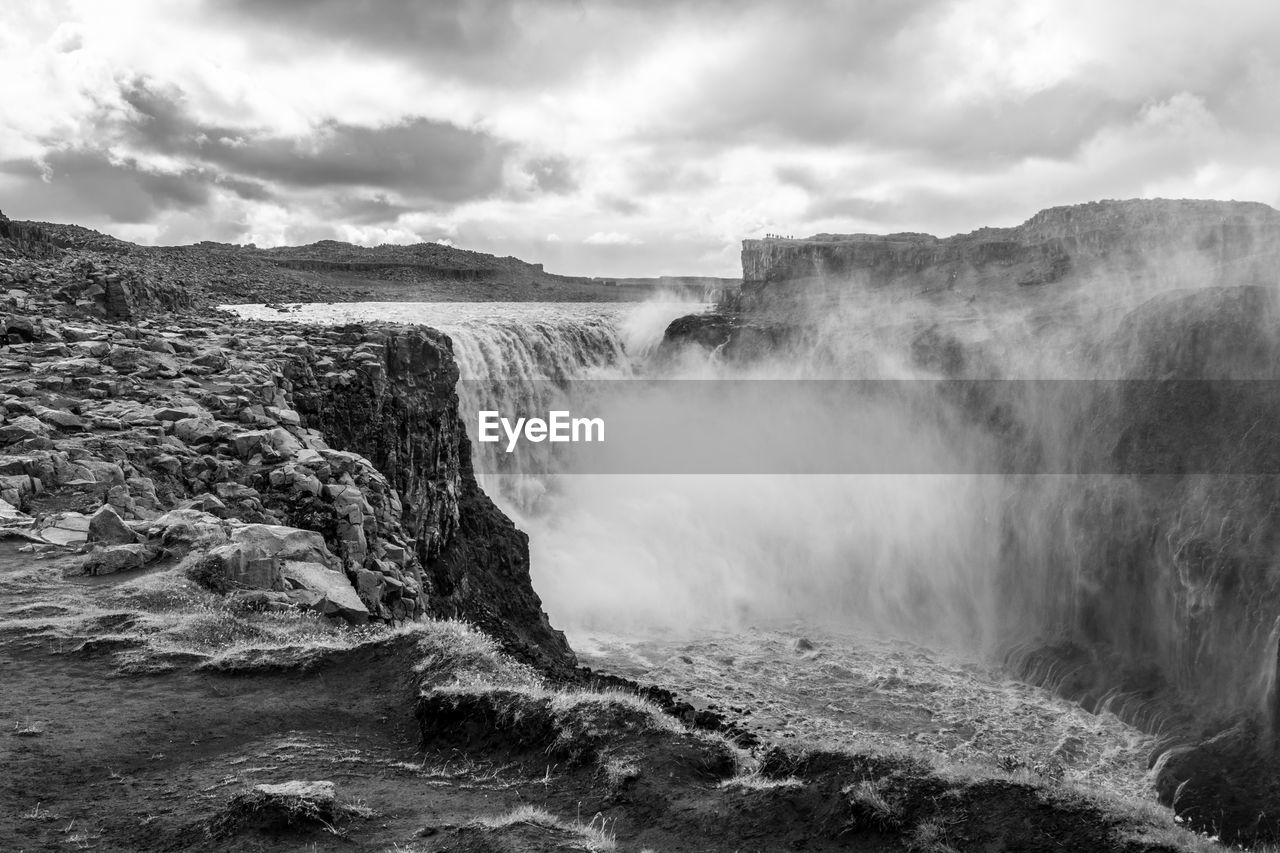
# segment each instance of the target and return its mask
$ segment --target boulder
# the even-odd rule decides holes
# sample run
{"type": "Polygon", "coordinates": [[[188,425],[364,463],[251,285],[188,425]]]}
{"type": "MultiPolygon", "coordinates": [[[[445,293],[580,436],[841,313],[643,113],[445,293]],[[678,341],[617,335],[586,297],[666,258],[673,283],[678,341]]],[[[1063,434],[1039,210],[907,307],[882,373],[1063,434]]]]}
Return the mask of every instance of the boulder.
{"type": "Polygon", "coordinates": [[[266,435],[264,431],[251,431],[233,435],[230,440],[235,455],[242,459],[247,459],[261,451],[266,443],[265,439],[266,435]]]}
{"type": "Polygon", "coordinates": [[[92,481],[96,483],[105,483],[113,485],[124,485],[125,479],[123,471],[118,464],[98,459],[84,458],[78,460],[77,464],[85,469],[90,473],[92,481]]]}
{"type": "Polygon", "coordinates": [[[178,548],[183,550],[227,543],[228,537],[223,521],[208,513],[193,509],[177,509],[166,513],[148,524],[146,528],[150,538],[157,539],[167,548],[178,548]]]}
{"type": "Polygon", "coordinates": [[[177,421],[189,418],[193,418],[208,417],[208,413],[198,406],[184,406],[180,407],[165,407],[158,409],[154,413],[154,418],[159,421],[177,421]]]}
{"type": "Polygon", "coordinates": [[[51,426],[61,429],[75,431],[83,430],[86,426],[84,419],[70,412],[43,407],[37,407],[36,416],[43,422],[51,426]]]}
{"type": "Polygon", "coordinates": [[[173,423],[173,435],[187,444],[196,444],[211,441],[217,436],[217,423],[209,416],[185,417],[173,423]]]}
{"type": "Polygon", "coordinates": [[[139,541],[139,537],[121,518],[114,508],[109,504],[103,506],[90,518],[87,533],[87,541],[91,543],[102,543],[110,545],[123,545],[134,544],[139,541]]]}
{"type": "Polygon", "coordinates": [[[284,586],[278,560],[244,544],[230,543],[210,550],[206,556],[207,570],[212,580],[208,585],[223,590],[234,587],[252,589],[282,591],[284,586]]]}
{"type": "Polygon", "coordinates": [[[231,534],[231,542],[245,546],[255,552],[284,561],[297,561],[318,563],[325,567],[337,568],[338,563],[335,557],[328,549],[322,536],[316,532],[278,525],[260,524],[251,524],[234,529],[231,534]]]}
{"type": "Polygon", "coordinates": [[[106,546],[93,551],[81,565],[85,575],[102,575],[143,568],[156,557],[157,551],[143,544],[121,544],[106,546]]]}
{"type": "Polygon", "coordinates": [[[33,417],[24,415],[10,421],[0,428],[0,443],[5,445],[40,437],[47,437],[51,431],[50,427],[43,422],[33,417]]]}
{"type": "Polygon", "coordinates": [[[0,526],[7,527],[20,527],[24,528],[29,527],[34,523],[33,519],[20,511],[17,507],[7,501],[0,499],[0,526]]]}
{"type": "Polygon", "coordinates": [[[90,520],[88,516],[75,512],[65,512],[47,516],[40,520],[37,532],[44,541],[61,546],[78,546],[87,542],[90,520]]]}
{"type": "Polygon", "coordinates": [[[11,341],[32,342],[40,336],[36,325],[30,318],[22,316],[10,316],[4,320],[5,331],[11,341]]]}
{"type": "Polygon", "coordinates": [[[296,561],[286,561],[282,570],[282,574],[287,584],[294,589],[308,590],[323,596],[313,607],[324,615],[341,617],[355,624],[368,623],[369,611],[343,572],[330,569],[321,563],[296,561]]]}

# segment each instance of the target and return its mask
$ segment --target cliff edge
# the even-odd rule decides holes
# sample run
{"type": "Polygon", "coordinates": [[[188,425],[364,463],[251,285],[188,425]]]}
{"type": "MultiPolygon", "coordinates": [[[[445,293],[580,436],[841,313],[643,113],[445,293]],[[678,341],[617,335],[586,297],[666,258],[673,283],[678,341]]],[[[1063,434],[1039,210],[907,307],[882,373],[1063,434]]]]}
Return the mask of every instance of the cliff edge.
{"type": "Polygon", "coordinates": [[[208,319],[174,311],[201,295],[67,249],[39,228],[0,221],[0,278],[4,351],[0,358],[0,445],[3,449],[0,507],[4,536],[17,537],[35,554],[71,549],[83,554],[79,571],[88,576],[151,571],[182,562],[192,577],[254,609],[309,612],[346,623],[401,622],[429,614],[464,618],[484,628],[518,658],[552,671],[568,671],[575,661],[562,634],[551,627],[529,580],[527,539],[478,489],[458,412],[457,369],[448,337],[427,328],[383,326],[327,328],[208,319]]]}

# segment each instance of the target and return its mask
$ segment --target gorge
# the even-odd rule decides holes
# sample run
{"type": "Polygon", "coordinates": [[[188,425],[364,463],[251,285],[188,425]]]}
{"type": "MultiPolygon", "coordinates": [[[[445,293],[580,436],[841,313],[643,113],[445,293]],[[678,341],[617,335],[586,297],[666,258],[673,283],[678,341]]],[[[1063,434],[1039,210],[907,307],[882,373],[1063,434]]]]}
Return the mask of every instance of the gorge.
{"type": "MultiPolygon", "coordinates": [[[[624,675],[677,671],[680,654],[728,657],[717,677],[742,681],[785,636],[784,676],[817,684],[861,653],[825,631],[854,625],[877,642],[911,642],[994,662],[1117,723],[1107,736],[1144,745],[1161,797],[1196,827],[1236,842],[1270,838],[1276,657],[1275,540],[1275,276],[1280,253],[1280,213],[1261,205],[1135,200],[1047,210],[1022,225],[940,240],[917,234],[744,242],[742,286],[709,310],[691,293],[626,309],[556,305],[280,304],[306,295],[278,282],[319,262],[265,266],[256,252],[109,248],[37,224],[0,222],[6,294],[4,509],[7,536],[5,637],[79,650],[129,677],[185,679],[188,669],[253,680],[273,670],[326,666],[344,683],[421,681],[404,701],[427,748],[542,772],[549,755],[569,776],[542,793],[558,809],[583,798],[614,818],[617,841],[681,849],[688,827],[731,848],[760,844],[760,815],[789,815],[766,841],[806,839],[826,850],[856,838],[870,849],[917,849],[932,825],[947,848],[1054,849],[1032,826],[1051,825],[1079,849],[1189,849],[1196,842],[1054,789],[1073,768],[1067,734],[1036,745],[1058,768],[1013,762],[1003,777],[960,782],[903,758],[769,743],[744,758],[749,743],[707,740],[707,731],[746,732],[724,700],[710,708],[580,668],[571,647],[607,628],[637,639],[624,653],[671,660],[624,675]],[[573,470],[574,456],[520,453],[502,463],[466,435],[480,409],[529,413],[530,395],[588,393],[591,382],[631,383],[637,407],[660,407],[663,382],[778,381],[884,382],[855,398],[866,417],[844,423],[874,457],[918,460],[917,473],[609,475],[573,470]],[[502,664],[481,655],[432,684],[446,652],[415,647],[393,628],[424,616],[464,619],[501,645],[502,664]],[[184,572],[203,583],[201,619],[258,636],[193,643],[180,626],[196,616],[168,602],[184,572]],[[525,666],[551,684],[639,691],[675,716],[537,692],[525,666]],[[754,646],[661,645],[690,626],[763,638],[754,646]],[[265,616],[303,611],[328,621],[268,642],[265,616]],[[99,588],[54,583],[49,568],[107,581],[99,588]],[[213,304],[235,304],[240,317],[191,313],[213,304]],[[237,304],[271,285],[276,306],[237,304]],[[798,619],[804,637],[769,633],[798,619]],[[357,637],[347,623],[388,625],[357,637]]],[[[876,672],[849,702],[884,696],[890,715],[910,674],[876,672]]],[[[172,844],[196,831],[176,814],[159,820],[172,844]]],[[[1017,700],[1066,717],[1076,713],[1029,692],[1017,700]]],[[[442,842],[468,848],[468,825],[441,829],[442,842]]],[[[822,464],[822,443],[786,435],[822,464]]],[[[450,654],[480,641],[449,633],[450,654]]],[[[511,783],[523,799],[536,780],[511,783]]]]}

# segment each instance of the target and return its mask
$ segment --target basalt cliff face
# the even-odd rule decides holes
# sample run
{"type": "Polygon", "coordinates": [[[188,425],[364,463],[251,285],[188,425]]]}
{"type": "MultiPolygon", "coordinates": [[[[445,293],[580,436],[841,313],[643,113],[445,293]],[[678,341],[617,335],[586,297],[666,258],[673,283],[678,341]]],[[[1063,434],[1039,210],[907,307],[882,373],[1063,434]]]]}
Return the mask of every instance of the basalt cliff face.
{"type": "Polygon", "coordinates": [[[426,614],[461,617],[482,627],[518,657],[550,671],[568,671],[575,662],[562,634],[551,628],[530,583],[527,538],[480,492],[471,468],[470,448],[458,415],[457,368],[448,337],[425,328],[385,326],[325,328],[293,324],[256,324],[168,313],[205,295],[149,278],[130,266],[118,272],[109,253],[83,254],[35,226],[0,222],[0,317],[5,337],[0,362],[0,524],[6,537],[24,538],[31,553],[79,549],[83,575],[100,575],[149,569],[184,561],[192,578],[250,610],[313,611],[323,618],[350,623],[403,622],[426,614]]]}
{"type": "Polygon", "coordinates": [[[1280,397],[1274,390],[1280,371],[1280,212],[1259,204],[1159,200],[1096,203],[1044,211],[1015,229],[986,229],[945,240],[918,234],[745,241],[743,297],[712,314],[680,319],[668,329],[666,347],[693,344],[739,361],[762,362],[780,355],[863,369],[868,361],[840,361],[852,340],[872,340],[879,355],[918,378],[943,381],[939,406],[957,411],[966,423],[996,438],[1011,472],[999,530],[998,605],[986,626],[1014,670],[1094,707],[1118,710],[1131,720],[1169,734],[1171,747],[1153,756],[1161,795],[1196,824],[1242,840],[1277,834],[1271,818],[1280,803],[1275,733],[1280,716],[1276,671],[1280,615],[1280,517],[1280,397]]]}
{"type": "Polygon", "coordinates": [[[917,292],[993,290],[1077,282],[1101,275],[1162,276],[1164,286],[1177,286],[1172,277],[1194,286],[1272,283],[1280,248],[1280,212],[1262,204],[1206,201],[1129,200],[1053,208],[1040,212],[1017,228],[988,228],[947,238],[915,233],[880,235],[817,235],[804,239],[744,240],[742,254],[744,297],[751,304],[766,304],[794,295],[812,299],[827,285],[850,280],[871,288],[899,286],[917,292]]]}

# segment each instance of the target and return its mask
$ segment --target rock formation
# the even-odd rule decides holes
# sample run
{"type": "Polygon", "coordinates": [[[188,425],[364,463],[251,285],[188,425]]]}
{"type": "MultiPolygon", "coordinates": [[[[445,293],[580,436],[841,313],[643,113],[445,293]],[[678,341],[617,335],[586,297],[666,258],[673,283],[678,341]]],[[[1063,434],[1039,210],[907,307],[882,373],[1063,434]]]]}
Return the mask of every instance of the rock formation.
{"type": "Polygon", "coordinates": [[[5,222],[0,261],[5,349],[0,358],[0,507],[5,534],[30,539],[30,549],[81,548],[85,574],[114,573],[184,559],[199,581],[262,609],[305,608],[352,623],[404,621],[429,613],[459,616],[482,625],[517,656],[556,671],[573,665],[564,637],[551,628],[529,581],[527,539],[478,491],[457,409],[457,369],[448,337],[423,328],[260,325],[159,313],[182,308],[205,295],[126,265],[118,272],[109,255],[67,250],[42,229],[5,222]]]}
{"type": "Polygon", "coordinates": [[[744,240],[741,254],[746,298],[773,301],[799,286],[811,300],[818,280],[833,282],[854,279],[871,288],[901,286],[916,292],[985,290],[1037,286],[1120,272],[1182,277],[1188,285],[1271,283],[1280,249],[1280,212],[1262,204],[1203,201],[1132,200],[1120,202],[1102,202],[1046,209],[1016,228],[988,228],[948,238],[916,233],[881,235],[817,235],[804,239],[744,240]]]}
{"type": "Polygon", "coordinates": [[[666,348],[694,344],[737,360],[767,359],[781,347],[822,364],[863,364],[842,359],[848,339],[868,340],[922,378],[954,380],[941,403],[999,439],[1010,471],[1084,471],[1078,477],[1011,478],[1003,522],[996,632],[1014,670],[1093,706],[1114,708],[1140,724],[1165,726],[1178,745],[1162,755],[1158,769],[1162,795],[1196,824],[1244,841],[1278,831],[1267,817],[1280,801],[1273,743],[1280,710],[1276,684],[1280,573],[1275,557],[1280,453],[1280,398],[1273,389],[1280,357],[1276,287],[1280,272],[1280,212],[1259,204],[1154,200],[1098,203],[1046,210],[1016,228],[986,229],[944,240],[921,234],[857,235],[744,241],[742,296],[713,314],[678,320],[668,329],[666,348]],[[1083,379],[1058,386],[988,379],[1083,379]]]}

